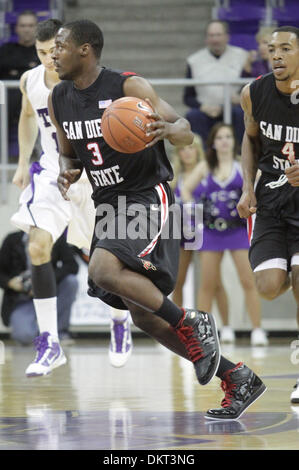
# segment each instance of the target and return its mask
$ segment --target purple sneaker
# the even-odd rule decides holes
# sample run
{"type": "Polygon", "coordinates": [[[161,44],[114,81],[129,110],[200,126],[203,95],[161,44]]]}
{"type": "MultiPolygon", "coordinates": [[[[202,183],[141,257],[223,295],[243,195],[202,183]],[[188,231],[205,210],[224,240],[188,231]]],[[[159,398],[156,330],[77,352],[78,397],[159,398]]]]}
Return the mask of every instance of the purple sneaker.
{"type": "Polygon", "coordinates": [[[125,365],[131,354],[132,350],[132,340],[129,321],[129,315],[124,321],[115,320],[111,319],[111,335],[109,353],[109,357],[111,365],[115,367],[121,367],[125,365]]]}
{"type": "Polygon", "coordinates": [[[35,338],[34,342],[37,353],[34,362],[31,363],[26,370],[26,377],[35,377],[40,376],[47,375],[54,369],[66,363],[67,361],[63,351],[58,341],[47,332],[43,332],[41,335],[35,338]]]}

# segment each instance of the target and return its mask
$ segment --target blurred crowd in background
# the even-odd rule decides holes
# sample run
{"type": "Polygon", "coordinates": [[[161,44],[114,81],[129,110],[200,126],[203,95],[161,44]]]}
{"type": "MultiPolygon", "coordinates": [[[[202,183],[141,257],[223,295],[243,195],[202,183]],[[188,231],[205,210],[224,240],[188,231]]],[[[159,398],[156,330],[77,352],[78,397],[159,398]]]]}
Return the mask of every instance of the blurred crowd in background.
{"type": "MultiPolygon", "coordinates": [[[[216,301],[222,321],[221,338],[223,342],[234,342],[235,334],[229,323],[229,300],[221,278],[221,264],[225,250],[230,252],[243,289],[248,313],[252,324],[251,345],[267,345],[267,335],[261,327],[261,310],[260,301],[255,287],[247,253],[249,248],[246,225],[239,217],[236,209],[242,186],[242,174],[240,164],[240,146],[244,132],[243,113],[240,103],[241,84],[230,87],[231,115],[231,124],[224,123],[224,104],[225,98],[223,85],[209,85],[208,81],[227,80],[231,81],[243,78],[252,79],[270,72],[267,44],[276,25],[284,23],[277,18],[274,26],[264,25],[250,17],[256,7],[257,14],[263,2],[254,0],[246,12],[238,6],[238,2],[233,2],[229,13],[223,8],[219,8],[219,19],[213,19],[206,26],[204,43],[188,57],[184,58],[186,62],[186,78],[200,79],[208,84],[185,86],[181,100],[187,108],[186,116],[196,136],[192,145],[182,148],[175,148],[170,156],[174,170],[173,190],[179,203],[191,202],[203,204],[204,237],[202,246],[194,251],[185,250],[182,235],[180,266],[177,284],[173,297],[178,306],[183,304],[183,290],[188,268],[197,255],[200,259],[201,281],[196,301],[199,309],[211,311],[212,301],[216,301]],[[247,13],[249,20],[242,23],[242,19],[247,13]],[[239,22],[236,16],[238,12],[242,17],[239,22]]],[[[13,2],[15,7],[5,14],[5,32],[0,43],[0,80],[19,80],[24,71],[34,68],[40,63],[35,50],[35,30],[38,22],[52,16],[47,0],[32,2],[13,2]]],[[[26,261],[26,241],[21,233],[12,235],[23,241],[19,260],[15,267],[9,258],[9,239],[5,240],[0,255],[1,288],[15,293],[15,300],[4,320],[7,325],[13,325],[13,337],[23,343],[29,343],[35,335],[36,325],[32,323],[20,331],[22,323],[17,317],[20,305],[32,310],[29,284],[25,282],[25,274],[28,269],[26,261]],[[10,279],[7,270],[7,265],[12,269],[10,279]]],[[[22,97],[19,89],[9,89],[8,98],[9,162],[18,162],[18,124],[22,97]]],[[[77,288],[73,278],[78,270],[70,257],[68,261],[71,269],[57,280],[58,284],[68,281],[70,293],[67,314],[62,320],[61,333],[68,334],[69,313],[77,288]]],[[[39,158],[39,145],[37,141],[32,157],[33,162],[39,158]]],[[[60,263],[54,252],[53,263],[60,263]]],[[[296,10],[299,19],[299,6],[296,10]]]]}

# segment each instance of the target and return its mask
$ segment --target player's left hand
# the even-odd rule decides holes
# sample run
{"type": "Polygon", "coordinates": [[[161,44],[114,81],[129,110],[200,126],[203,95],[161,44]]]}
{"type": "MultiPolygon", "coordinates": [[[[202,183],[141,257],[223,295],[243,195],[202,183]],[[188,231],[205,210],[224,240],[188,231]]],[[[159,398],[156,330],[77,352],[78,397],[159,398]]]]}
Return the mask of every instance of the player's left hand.
{"type": "Polygon", "coordinates": [[[79,178],[82,172],[82,170],[78,169],[70,169],[64,171],[60,173],[57,179],[57,181],[58,187],[62,195],[65,200],[70,201],[70,199],[67,195],[67,192],[71,184],[75,183],[79,178]]]}
{"type": "MultiPolygon", "coordinates": [[[[147,123],[147,127],[146,136],[152,136],[153,140],[146,145],[146,148],[152,147],[154,145],[160,140],[168,137],[171,131],[171,123],[166,122],[155,110],[146,116],[154,121],[148,124],[147,123]]],[[[149,104],[152,109],[154,109],[153,105],[147,97],[145,101],[149,104]]]]}
{"type": "Polygon", "coordinates": [[[299,187],[299,163],[296,162],[293,166],[292,164],[289,168],[286,168],[285,173],[287,177],[289,184],[294,187],[299,187]]]}

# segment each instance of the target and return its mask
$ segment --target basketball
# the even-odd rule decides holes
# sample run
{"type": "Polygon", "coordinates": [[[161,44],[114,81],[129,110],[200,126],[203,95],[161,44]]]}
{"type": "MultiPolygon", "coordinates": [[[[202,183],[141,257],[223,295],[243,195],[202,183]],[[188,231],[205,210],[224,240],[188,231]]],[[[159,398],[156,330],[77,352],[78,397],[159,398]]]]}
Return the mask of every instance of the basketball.
{"type": "Polygon", "coordinates": [[[140,151],[144,149],[146,144],[150,142],[153,138],[152,136],[146,136],[146,125],[154,120],[147,117],[147,115],[154,112],[150,105],[144,100],[134,97],[124,97],[116,100],[106,108],[102,117],[101,124],[101,129],[104,140],[108,145],[118,152],[132,154],[140,151]]]}

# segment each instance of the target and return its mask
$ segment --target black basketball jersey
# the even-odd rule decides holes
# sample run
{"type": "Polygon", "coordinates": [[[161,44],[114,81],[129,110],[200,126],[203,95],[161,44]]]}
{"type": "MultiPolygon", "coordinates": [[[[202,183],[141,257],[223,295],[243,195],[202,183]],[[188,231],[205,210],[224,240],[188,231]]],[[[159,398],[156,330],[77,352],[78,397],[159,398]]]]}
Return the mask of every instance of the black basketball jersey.
{"type": "Polygon", "coordinates": [[[261,143],[261,152],[259,156],[258,166],[263,172],[276,175],[284,174],[285,169],[291,165],[289,158],[299,159],[299,105],[294,102],[295,96],[287,95],[282,94],[276,87],[273,73],[270,73],[252,82],[250,86],[250,92],[252,104],[252,112],[254,119],[259,123],[259,131],[261,143]]]}
{"type": "Polygon", "coordinates": [[[127,192],[141,192],[160,183],[172,180],[173,176],[172,168],[166,154],[163,141],[160,141],[152,147],[134,154],[119,153],[106,144],[101,134],[101,118],[105,110],[111,102],[124,96],[123,87],[124,82],[129,76],[136,75],[129,72],[123,72],[102,68],[98,77],[92,85],[85,89],[80,90],[75,87],[72,81],[63,81],[53,88],[53,106],[56,120],[64,131],[77,156],[82,162],[86,170],[89,179],[93,187],[93,198],[97,204],[119,193],[123,194],[127,192]]]}

